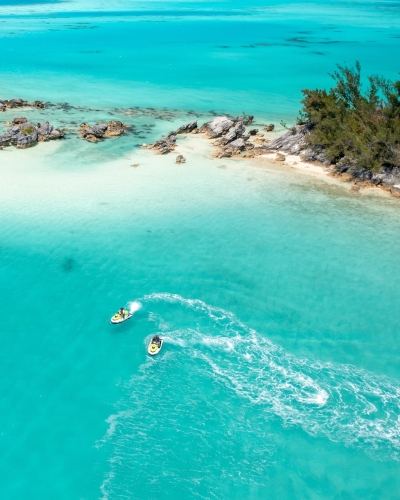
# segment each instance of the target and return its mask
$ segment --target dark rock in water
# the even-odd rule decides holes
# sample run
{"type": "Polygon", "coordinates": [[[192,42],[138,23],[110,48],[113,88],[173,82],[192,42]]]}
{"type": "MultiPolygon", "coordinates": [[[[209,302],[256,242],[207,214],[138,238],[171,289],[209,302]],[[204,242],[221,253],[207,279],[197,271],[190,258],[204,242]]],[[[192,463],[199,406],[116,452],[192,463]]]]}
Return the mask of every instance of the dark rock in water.
{"type": "Polygon", "coordinates": [[[15,125],[23,124],[27,122],[27,118],[25,117],[15,117],[13,120],[12,124],[15,125]]]}
{"type": "Polygon", "coordinates": [[[185,163],[186,161],[186,159],[182,156],[184,155],[178,155],[176,159],[176,163],[179,164],[185,163]]]}
{"type": "Polygon", "coordinates": [[[234,124],[234,122],[226,117],[215,117],[210,121],[204,124],[200,127],[199,132],[204,133],[210,138],[216,138],[221,136],[227,132],[234,124]]]}
{"type": "Polygon", "coordinates": [[[256,135],[259,131],[259,129],[250,129],[252,130],[248,131],[248,134],[251,135],[256,135]]]}
{"type": "Polygon", "coordinates": [[[176,136],[172,133],[165,137],[160,140],[149,146],[151,149],[155,149],[157,154],[165,154],[170,152],[174,150],[176,146],[176,136]]]}
{"type": "Polygon", "coordinates": [[[46,106],[44,102],[36,100],[32,104],[32,106],[37,108],[44,109],[46,106]]]}
{"type": "Polygon", "coordinates": [[[59,138],[64,137],[65,133],[65,132],[55,128],[47,121],[42,124],[38,124],[37,128],[38,136],[38,140],[41,142],[48,140],[58,139],[59,138]]]}
{"type": "Polygon", "coordinates": [[[249,125],[253,122],[254,118],[254,116],[253,115],[250,115],[246,116],[244,120],[243,120],[245,125],[249,125]]]}
{"type": "Polygon", "coordinates": [[[128,126],[120,121],[110,121],[107,123],[102,123],[92,126],[85,123],[81,124],[80,129],[80,136],[90,142],[99,142],[100,139],[110,137],[114,137],[123,134],[128,126]]]}
{"type": "Polygon", "coordinates": [[[34,146],[38,141],[38,133],[36,129],[30,122],[27,122],[21,126],[17,135],[16,147],[23,149],[34,146]]]}
{"type": "Polygon", "coordinates": [[[8,101],[4,101],[6,102],[6,107],[11,108],[21,107],[28,104],[27,102],[19,98],[15,98],[17,99],[12,99],[8,101]]]}
{"type": "Polygon", "coordinates": [[[0,136],[0,146],[14,145],[18,148],[24,149],[35,145],[38,141],[42,141],[52,139],[57,139],[62,137],[65,135],[63,131],[55,128],[47,122],[41,125],[37,124],[36,126],[29,122],[25,122],[11,127],[4,135],[0,136]]]}
{"type": "Polygon", "coordinates": [[[4,112],[6,109],[6,103],[5,105],[4,101],[0,101],[0,112],[4,112]]]}
{"type": "Polygon", "coordinates": [[[195,120],[191,122],[178,128],[175,134],[187,133],[191,133],[193,130],[197,129],[197,120],[195,120]]]}
{"type": "Polygon", "coordinates": [[[125,132],[126,125],[119,121],[109,121],[107,124],[107,128],[105,132],[104,137],[113,137],[121,135],[125,132]]]}
{"type": "Polygon", "coordinates": [[[270,125],[266,125],[264,128],[265,131],[270,132],[274,130],[275,126],[274,124],[268,124],[270,125]]]}

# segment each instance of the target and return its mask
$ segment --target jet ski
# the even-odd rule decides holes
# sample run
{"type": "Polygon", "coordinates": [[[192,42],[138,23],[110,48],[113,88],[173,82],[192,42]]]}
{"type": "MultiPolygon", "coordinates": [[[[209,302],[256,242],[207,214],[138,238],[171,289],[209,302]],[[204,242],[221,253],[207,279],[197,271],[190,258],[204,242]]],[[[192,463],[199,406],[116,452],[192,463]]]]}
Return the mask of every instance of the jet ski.
{"type": "Polygon", "coordinates": [[[129,310],[124,309],[122,314],[119,310],[116,314],[115,313],[112,317],[110,321],[114,324],[118,324],[123,322],[131,318],[133,314],[128,311],[129,310]]]}
{"type": "Polygon", "coordinates": [[[148,347],[148,353],[153,356],[159,353],[162,347],[163,343],[163,339],[162,339],[156,335],[151,340],[148,347]]]}

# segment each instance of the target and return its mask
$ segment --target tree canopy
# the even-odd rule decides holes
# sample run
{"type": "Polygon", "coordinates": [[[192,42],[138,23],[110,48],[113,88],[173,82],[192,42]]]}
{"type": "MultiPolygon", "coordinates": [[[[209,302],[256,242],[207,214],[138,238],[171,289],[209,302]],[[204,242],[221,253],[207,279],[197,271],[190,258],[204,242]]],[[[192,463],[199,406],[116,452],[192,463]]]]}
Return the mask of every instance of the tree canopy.
{"type": "Polygon", "coordinates": [[[400,165],[400,81],[393,82],[377,75],[368,77],[368,85],[363,89],[360,62],[353,67],[338,65],[336,71],[330,75],[336,83],[329,91],[323,90],[301,90],[305,97],[302,101],[303,108],[298,119],[299,123],[309,123],[312,127],[311,134],[307,137],[311,147],[323,148],[327,157],[331,162],[336,163],[345,157],[355,161],[360,168],[367,168],[377,172],[382,166],[396,167],[400,165]]]}

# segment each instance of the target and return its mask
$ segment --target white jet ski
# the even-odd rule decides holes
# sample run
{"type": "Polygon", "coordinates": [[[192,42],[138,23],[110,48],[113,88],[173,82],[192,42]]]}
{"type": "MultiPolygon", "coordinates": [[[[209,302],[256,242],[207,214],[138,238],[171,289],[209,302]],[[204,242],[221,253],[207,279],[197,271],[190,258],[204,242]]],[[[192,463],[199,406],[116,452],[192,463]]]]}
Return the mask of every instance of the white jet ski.
{"type": "Polygon", "coordinates": [[[133,314],[128,311],[129,310],[123,309],[123,313],[122,313],[119,311],[112,317],[110,321],[114,324],[118,324],[123,322],[131,318],[133,314]]]}
{"type": "Polygon", "coordinates": [[[159,353],[162,347],[163,343],[163,339],[162,339],[156,335],[151,340],[148,347],[148,354],[152,355],[153,356],[159,353]]]}

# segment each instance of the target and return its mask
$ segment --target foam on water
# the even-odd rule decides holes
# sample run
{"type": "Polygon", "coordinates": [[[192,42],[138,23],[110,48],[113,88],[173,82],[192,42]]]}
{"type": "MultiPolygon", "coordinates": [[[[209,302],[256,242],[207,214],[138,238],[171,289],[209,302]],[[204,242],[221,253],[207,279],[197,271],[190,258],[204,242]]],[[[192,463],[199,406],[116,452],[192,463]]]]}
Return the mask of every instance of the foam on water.
{"type": "Polygon", "coordinates": [[[149,473],[148,465],[152,463],[165,472],[162,480],[153,477],[152,493],[156,494],[163,485],[175,483],[170,498],[179,491],[194,494],[196,498],[223,498],[223,486],[213,485],[213,494],[201,494],[201,488],[190,489],[196,478],[196,464],[206,455],[215,459],[201,465],[209,468],[209,481],[218,476],[218,464],[231,462],[232,445],[240,440],[243,448],[234,451],[235,459],[230,465],[230,473],[245,484],[264,484],[275,452],[269,442],[267,430],[278,418],[283,429],[298,428],[315,438],[324,438],[363,450],[381,460],[399,460],[400,442],[400,383],[349,365],[336,365],[294,356],[268,340],[266,332],[257,332],[247,327],[228,311],[213,307],[199,300],[193,300],[170,294],[152,294],[139,299],[150,313],[148,319],[166,338],[164,349],[158,357],[147,361],[141,366],[141,374],[124,383],[125,398],[117,404],[118,412],[109,417],[109,427],[102,444],[109,448],[110,469],[102,486],[104,498],[124,498],[129,490],[133,496],[128,498],[140,498],[140,490],[149,473]],[[262,457],[263,463],[255,470],[250,466],[246,450],[251,450],[251,454],[262,457]],[[190,465],[187,464],[190,443],[190,465]],[[210,390],[214,396],[209,399],[210,390]]]}

